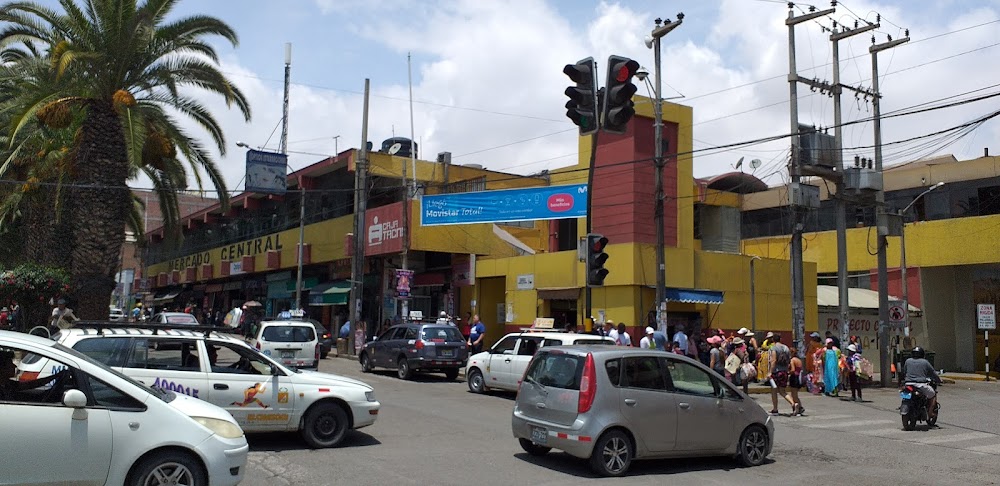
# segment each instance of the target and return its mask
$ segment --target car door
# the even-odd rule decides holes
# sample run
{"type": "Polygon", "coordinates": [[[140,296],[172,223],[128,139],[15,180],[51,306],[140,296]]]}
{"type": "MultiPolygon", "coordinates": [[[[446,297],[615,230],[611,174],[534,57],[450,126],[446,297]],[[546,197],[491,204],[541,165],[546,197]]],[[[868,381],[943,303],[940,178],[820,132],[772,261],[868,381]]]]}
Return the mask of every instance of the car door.
{"type": "Polygon", "coordinates": [[[675,357],[667,356],[666,361],[670,390],[676,401],[675,408],[677,419],[677,441],[676,446],[678,450],[711,452],[723,450],[734,441],[733,433],[734,427],[733,418],[729,410],[727,399],[723,398],[721,386],[707,369],[675,357]]]}
{"type": "MultiPolygon", "coordinates": [[[[64,484],[103,485],[107,478],[113,450],[113,431],[110,413],[108,409],[87,407],[85,418],[74,419],[74,409],[61,404],[61,396],[46,399],[43,387],[36,390],[29,390],[7,398],[0,397],[0,429],[3,441],[6,445],[0,465],[0,482],[8,484],[64,484]]],[[[72,382],[67,383],[67,388],[79,388],[87,376],[73,365],[33,348],[32,353],[40,354],[54,365],[65,366],[72,372],[72,382]]]]}
{"type": "Polygon", "coordinates": [[[397,329],[390,340],[386,343],[385,358],[385,367],[395,368],[400,355],[405,353],[404,349],[407,345],[408,339],[415,339],[418,334],[416,327],[404,326],[397,329]]]}
{"type": "Polygon", "coordinates": [[[502,339],[491,348],[489,361],[484,372],[484,380],[487,387],[495,388],[512,389],[510,374],[512,360],[519,336],[517,335],[511,335],[502,339]]]}
{"type": "Polygon", "coordinates": [[[207,362],[207,356],[204,352],[201,340],[195,339],[168,339],[161,342],[169,342],[169,346],[158,346],[162,339],[155,336],[145,336],[133,338],[129,354],[121,371],[125,374],[148,386],[157,387],[198,398],[204,398],[207,390],[207,365],[203,369],[202,364],[207,362]]]}
{"type": "Polygon", "coordinates": [[[674,395],[669,392],[666,375],[663,369],[663,358],[655,355],[630,356],[615,360],[609,360],[605,366],[609,378],[616,387],[619,398],[618,409],[646,450],[653,454],[661,454],[674,449],[678,434],[678,422],[674,395]],[[615,373],[621,371],[620,379],[616,379],[615,373]]]}
{"type": "Polygon", "coordinates": [[[542,344],[543,338],[539,336],[521,335],[518,340],[514,355],[509,357],[510,361],[507,373],[509,378],[508,385],[513,389],[517,389],[528,365],[535,354],[542,344]]]}
{"type": "Polygon", "coordinates": [[[405,327],[394,327],[382,334],[376,343],[376,349],[375,354],[376,364],[383,367],[394,366],[394,363],[390,364],[389,358],[390,348],[397,337],[401,337],[405,332],[405,327]]]}
{"type": "Polygon", "coordinates": [[[266,431],[285,430],[289,428],[296,398],[294,387],[288,377],[279,371],[278,375],[271,375],[271,362],[259,353],[237,344],[211,341],[205,344],[214,348],[216,357],[207,374],[208,388],[208,401],[227,410],[246,431],[266,431]]]}

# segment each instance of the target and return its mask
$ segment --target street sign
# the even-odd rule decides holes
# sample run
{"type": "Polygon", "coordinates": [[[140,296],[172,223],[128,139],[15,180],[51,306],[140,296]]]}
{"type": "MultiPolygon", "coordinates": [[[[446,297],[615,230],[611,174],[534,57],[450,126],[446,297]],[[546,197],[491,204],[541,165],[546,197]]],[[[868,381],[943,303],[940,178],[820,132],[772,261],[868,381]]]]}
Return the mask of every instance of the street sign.
{"type": "Polygon", "coordinates": [[[890,328],[897,329],[905,328],[907,319],[907,313],[905,309],[906,305],[903,301],[889,301],[888,311],[890,328]]]}
{"type": "Polygon", "coordinates": [[[996,330],[996,310],[994,304],[977,304],[977,315],[978,329],[983,330],[996,330]]]}

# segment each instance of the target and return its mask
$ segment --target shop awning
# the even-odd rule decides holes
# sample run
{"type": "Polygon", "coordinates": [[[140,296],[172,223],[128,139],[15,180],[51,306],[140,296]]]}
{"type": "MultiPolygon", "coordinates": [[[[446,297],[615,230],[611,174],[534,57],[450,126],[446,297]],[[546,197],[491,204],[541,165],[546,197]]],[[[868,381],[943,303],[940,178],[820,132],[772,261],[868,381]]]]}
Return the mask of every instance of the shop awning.
{"type": "MultiPolygon", "coordinates": [[[[855,309],[877,310],[879,307],[878,292],[872,290],[860,288],[848,288],[848,303],[850,308],[855,309]]],[[[839,290],[837,286],[817,285],[817,303],[818,307],[839,307],[839,290]]],[[[918,313],[922,310],[912,305],[908,305],[910,313],[918,313]]],[[[889,295],[888,300],[898,300],[896,297],[889,295]]]]}
{"type": "Polygon", "coordinates": [[[667,288],[666,293],[667,301],[686,303],[705,304],[723,304],[723,292],[719,291],[691,289],[667,288]]]}
{"type": "Polygon", "coordinates": [[[546,287],[537,289],[537,298],[543,300],[579,300],[581,288],[577,287],[546,287]]]}
{"type": "Polygon", "coordinates": [[[156,294],[152,300],[152,303],[155,305],[166,303],[174,300],[182,291],[182,289],[176,289],[172,290],[162,291],[156,294]]]}
{"type": "Polygon", "coordinates": [[[351,289],[350,282],[344,280],[327,283],[315,286],[310,290],[309,301],[309,305],[319,306],[326,305],[347,305],[351,289]]]}
{"type": "MultiPolygon", "coordinates": [[[[307,278],[304,278],[302,282],[302,291],[310,291],[315,287],[319,285],[319,279],[315,277],[311,277],[307,278]]],[[[297,279],[289,279],[285,284],[287,291],[293,293],[296,291],[296,287],[297,279]]]]}

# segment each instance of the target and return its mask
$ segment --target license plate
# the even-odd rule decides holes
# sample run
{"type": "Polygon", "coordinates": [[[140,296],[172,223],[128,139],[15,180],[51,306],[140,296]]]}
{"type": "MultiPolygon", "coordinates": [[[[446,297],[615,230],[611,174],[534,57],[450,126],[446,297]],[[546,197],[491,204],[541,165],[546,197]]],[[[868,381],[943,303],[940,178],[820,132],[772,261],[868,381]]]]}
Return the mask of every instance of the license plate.
{"type": "Polygon", "coordinates": [[[547,429],[540,427],[532,427],[531,432],[531,442],[538,444],[546,444],[548,435],[547,429]]]}
{"type": "Polygon", "coordinates": [[[900,392],[900,395],[902,399],[911,399],[912,397],[911,393],[907,392],[900,392]]]}
{"type": "Polygon", "coordinates": [[[280,356],[282,358],[294,358],[295,356],[295,351],[281,351],[280,356]]]}
{"type": "Polygon", "coordinates": [[[453,357],[454,355],[454,350],[440,350],[439,352],[439,356],[444,357],[453,357]]]}

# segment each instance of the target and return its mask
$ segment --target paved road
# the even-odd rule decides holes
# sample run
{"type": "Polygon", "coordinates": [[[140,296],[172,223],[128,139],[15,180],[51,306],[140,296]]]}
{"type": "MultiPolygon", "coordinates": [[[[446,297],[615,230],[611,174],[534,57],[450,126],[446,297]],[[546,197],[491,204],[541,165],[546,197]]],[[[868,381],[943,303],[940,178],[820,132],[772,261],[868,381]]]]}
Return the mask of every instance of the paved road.
{"type": "MultiPolygon", "coordinates": [[[[253,486],[276,485],[370,484],[501,485],[524,484],[564,485],[593,484],[738,484],[995,484],[1000,475],[1000,389],[995,384],[963,383],[943,387],[943,408],[940,428],[904,432],[895,408],[899,405],[895,390],[866,390],[864,404],[817,396],[804,397],[807,417],[777,416],[776,443],[768,464],[744,470],[726,458],[635,462],[627,479],[602,479],[591,474],[586,462],[555,451],[542,459],[525,455],[509,431],[513,394],[473,395],[461,381],[449,382],[438,375],[418,376],[417,381],[401,382],[390,371],[363,375],[355,361],[331,358],[323,361],[320,370],[359,378],[373,385],[383,406],[376,425],[350,434],[343,448],[311,451],[293,434],[251,436],[250,462],[244,484],[253,486]]],[[[769,396],[754,397],[768,403],[769,396]]]]}

